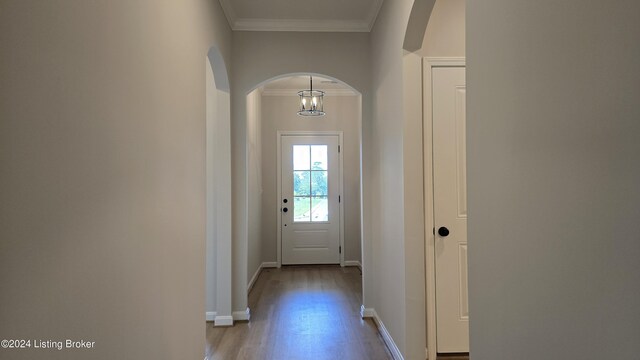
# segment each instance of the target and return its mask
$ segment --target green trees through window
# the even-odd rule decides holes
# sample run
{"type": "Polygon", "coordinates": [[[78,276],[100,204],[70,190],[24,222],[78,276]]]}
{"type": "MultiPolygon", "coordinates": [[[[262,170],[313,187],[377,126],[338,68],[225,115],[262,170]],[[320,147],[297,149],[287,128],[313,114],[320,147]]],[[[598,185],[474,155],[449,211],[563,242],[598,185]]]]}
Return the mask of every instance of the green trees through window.
{"type": "Polygon", "coordinates": [[[294,199],[294,221],[328,221],[328,186],[327,145],[293,145],[294,165],[293,177],[294,199]]]}

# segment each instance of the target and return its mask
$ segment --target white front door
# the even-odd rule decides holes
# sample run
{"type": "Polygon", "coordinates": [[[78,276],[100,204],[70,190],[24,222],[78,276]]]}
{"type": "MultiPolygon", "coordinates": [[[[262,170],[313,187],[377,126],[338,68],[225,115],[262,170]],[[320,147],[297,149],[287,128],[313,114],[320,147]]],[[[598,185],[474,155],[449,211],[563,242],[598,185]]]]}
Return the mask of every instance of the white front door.
{"type": "Polygon", "coordinates": [[[469,351],[467,261],[467,210],[466,187],[466,152],[465,67],[434,67],[432,71],[433,137],[433,166],[436,281],[437,349],[438,353],[465,352],[469,351]]]}
{"type": "Polygon", "coordinates": [[[282,245],[282,265],[303,264],[340,264],[340,208],[339,204],[340,184],[339,135],[302,136],[281,135],[281,197],[280,201],[282,245]]]}

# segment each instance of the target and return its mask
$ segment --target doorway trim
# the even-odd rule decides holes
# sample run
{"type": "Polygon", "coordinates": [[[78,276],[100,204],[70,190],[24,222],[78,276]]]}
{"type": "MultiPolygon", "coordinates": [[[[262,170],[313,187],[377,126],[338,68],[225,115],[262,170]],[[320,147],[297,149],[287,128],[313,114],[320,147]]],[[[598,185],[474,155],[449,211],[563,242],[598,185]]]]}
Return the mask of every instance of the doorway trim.
{"type": "MultiPolygon", "coordinates": [[[[339,164],[339,172],[338,194],[342,199],[343,195],[343,181],[344,177],[343,160],[343,131],[283,131],[277,130],[277,166],[276,170],[277,174],[277,206],[273,209],[278,213],[277,220],[277,266],[279,269],[282,265],[282,220],[280,215],[281,209],[281,203],[282,193],[281,184],[282,168],[281,159],[282,155],[281,142],[282,136],[338,136],[338,143],[341,150],[338,152],[339,164]]],[[[339,256],[341,268],[345,266],[344,253],[345,255],[344,236],[344,201],[339,201],[338,206],[340,214],[339,235],[339,245],[341,249],[339,256]]]]}
{"type": "Polygon", "coordinates": [[[437,332],[436,313],[435,258],[434,213],[433,163],[433,136],[432,69],[436,67],[466,67],[466,57],[423,57],[423,151],[425,222],[425,271],[427,330],[427,358],[436,360],[437,354],[437,332]]]}

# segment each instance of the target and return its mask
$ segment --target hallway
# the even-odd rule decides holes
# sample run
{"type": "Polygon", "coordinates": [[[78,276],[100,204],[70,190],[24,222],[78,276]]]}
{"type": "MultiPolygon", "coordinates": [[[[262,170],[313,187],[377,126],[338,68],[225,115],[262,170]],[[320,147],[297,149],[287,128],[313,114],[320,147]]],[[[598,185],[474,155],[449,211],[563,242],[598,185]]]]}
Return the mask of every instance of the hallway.
{"type": "Polygon", "coordinates": [[[371,319],[362,320],[359,315],[359,309],[361,302],[361,275],[359,269],[354,267],[324,266],[297,266],[278,269],[264,269],[249,296],[249,304],[251,311],[251,322],[239,322],[233,327],[213,327],[213,323],[207,323],[206,335],[207,341],[206,355],[209,360],[254,359],[285,359],[289,360],[318,359],[392,359],[390,354],[371,319]]]}

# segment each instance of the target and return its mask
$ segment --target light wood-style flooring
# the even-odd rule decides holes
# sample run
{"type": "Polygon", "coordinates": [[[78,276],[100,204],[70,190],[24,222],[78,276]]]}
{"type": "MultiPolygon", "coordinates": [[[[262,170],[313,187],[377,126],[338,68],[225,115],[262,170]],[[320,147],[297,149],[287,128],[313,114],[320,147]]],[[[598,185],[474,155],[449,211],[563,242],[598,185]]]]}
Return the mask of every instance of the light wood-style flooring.
{"type": "Polygon", "coordinates": [[[438,355],[437,360],[469,360],[469,355],[467,354],[462,354],[458,355],[438,355]]]}
{"type": "MultiPolygon", "coordinates": [[[[251,312],[251,322],[236,322],[235,327],[214,327],[212,322],[206,324],[207,345],[205,354],[208,360],[322,360],[326,359],[387,360],[392,358],[372,319],[360,319],[359,309],[362,302],[361,289],[361,275],[358,268],[333,266],[292,266],[279,269],[264,269],[249,295],[249,305],[251,312]]],[[[438,360],[468,360],[469,356],[438,356],[438,360]]]]}
{"type": "Polygon", "coordinates": [[[361,289],[361,275],[358,268],[334,266],[295,266],[278,269],[264,269],[249,295],[249,306],[251,310],[251,322],[238,322],[234,327],[214,327],[212,323],[207,323],[207,346],[205,354],[211,360],[267,359],[272,360],[322,360],[326,359],[385,360],[392,358],[372,320],[359,318],[359,310],[362,302],[361,289]]]}

